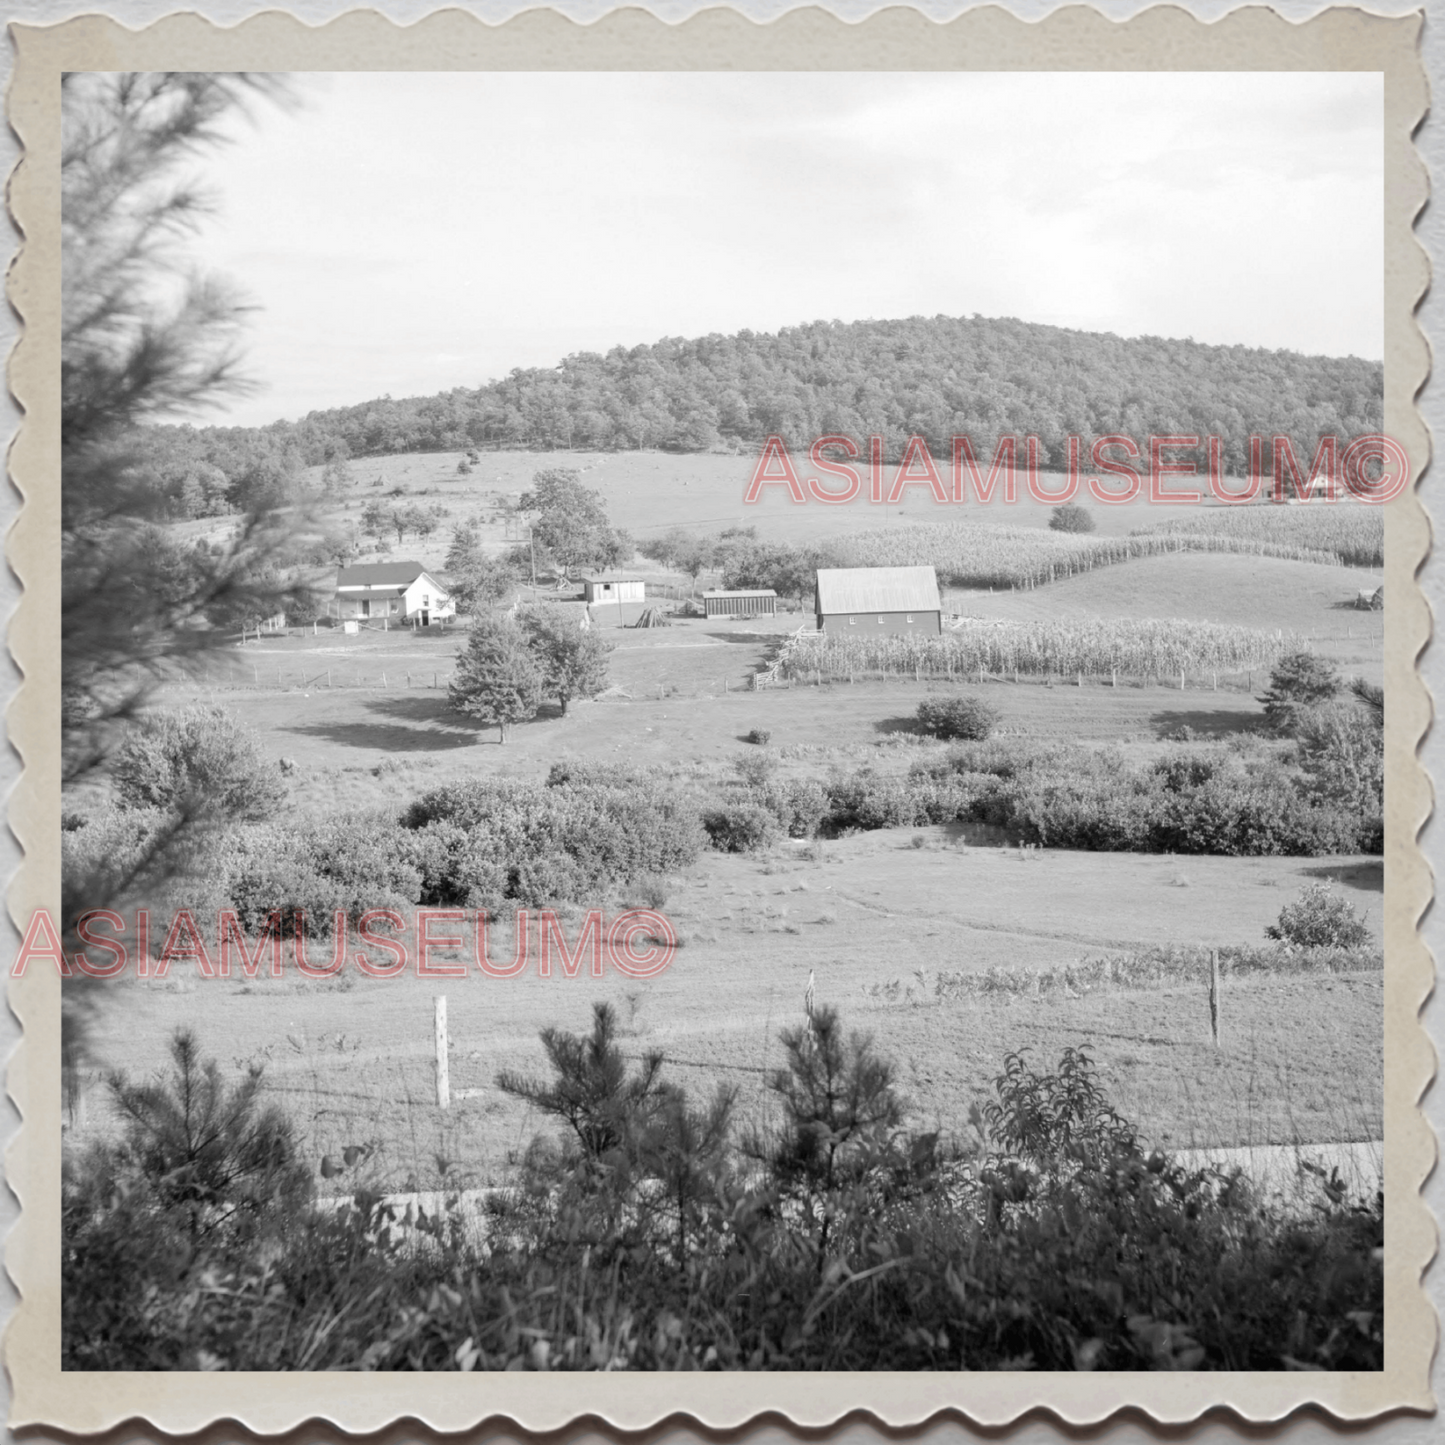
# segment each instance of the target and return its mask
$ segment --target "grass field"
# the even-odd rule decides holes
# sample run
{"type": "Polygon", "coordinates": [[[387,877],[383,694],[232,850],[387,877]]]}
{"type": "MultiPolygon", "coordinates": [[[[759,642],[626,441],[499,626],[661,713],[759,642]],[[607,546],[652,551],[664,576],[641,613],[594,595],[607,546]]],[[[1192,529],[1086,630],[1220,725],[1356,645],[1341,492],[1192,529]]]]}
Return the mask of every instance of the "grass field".
{"type": "Polygon", "coordinates": [[[655,980],[538,978],[374,981],[352,974],[335,983],[174,981],[118,986],[102,1016],[105,1059],[140,1076],[161,1067],[170,1030],[188,1022],[228,1067],[259,1058],[315,1156],[349,1143],[374,1143],[378,1183],[494,1183],[542,1121],[493,1086],[498,1069],[542,1069],[538,1030],[550,1024],[585,1032],[593,999],[609,997],[628,1026],[627,1052],[664,1051],[676,1079],[705,1093],[719,1080],[739,1086],[745,1111],[767,1110],[763,1072],[781,1063],[778,1028],[801,1023],[803,986],[814,969],[819,1000],[839,1006],[849,1026],[870,1031],[895,1063],[918,1125],[964,1132],[970,1104],[984,1101],[1007,1050],[1027,1047],[1049,1062],[1067,1045],[1089,1045],[1118,1106],[1154,1140],[1182,1147],[1380,1137],[1381,976],[1245,978],[1230,983],[1224,1006],[1224,1048],[1213,1049],[1202,986],[1037,999],[936,1001],[932,981],[939,972],[1039,966],[1187,939],[1221,945],[1263,942],[1263,928],[1306,881],[1333,876],[1381,937],[1379,860],[1178,859],[959,846],[957,830],[931,829],[918,849],[910,832],[877,832],[827,844],[815,859],[790,846],[767,859],[710,854],[677,885],[665,908],[685,941],[669,970],[655,980]],[[435,1107],[432,1068],[432,998],[448,994],[453,1090],[477,1090],[444,1115],[435,1107]],[[869,989],[898,980],[892,1003],[869,989]]]}
{"type": "MultiPolygon", "coordinates": [[[[496,552],[526,536],[514,521],[509,528],[501,504],[516,501],[539,470],[558,466],[580,471],[587,486],[601,493],[611,521],[643,541],[674,526],[709,534],[736,525],[755,526],[764,539],[804,544],[824,538],[843,538],[877,530],[906,529],[961,521],[1036,530],[1047,529],[1053,505],[1035,501],[1021,484],[1018,500],[939,506],[926,489],[910,488],[898,504],[837,507],[793,504],[784,488],[766,486],[755,505],[742,502],[757,459],[753,455],[678,455],[655,452],[596,453],[503,451],[485,453],[469,475],[457,474],[464,452],[408,454],[351,461],[352,490],[322,510],[335,523],[357,522],[368,501],[418,501],[445,509],[447,520],[425,541],[411,537],[389,554],[439,568],[447,549],[451,526],[464,519],[480,521],[482,543],[496,552]]],[[[1125,505],[1103,506],[1084,496],[1080,501],[1093,517],[1098,538],[1120,538],[1160,522],[1160,510],[1141,498],[1125,505]]],[[[1272,507],[1230,508],[1207,502],[1197,507],[1167,510],[1188,512],[1188,527],[1206,531],[1250,530],[1272,507]]],[[[223,518],[179,524],[181,535],[217,537],[231,525],[223,518]]],[[[1041,485],[1056,491],[1064,479],[1046,472],[1041,485]]],[[[813,471],[804,456],[793,461],[800,477],[813,471]]],[[[319,482],[321,468],[315,468],[309,480],[319,482]]],[[[1345,502],[1340,512],[1362,510],[1345,502]]],[[[1272,523],[1300,528],[1308,523],[1272,523]]],[[[362,551],[363,560],[380,554],[362,551]]]]}

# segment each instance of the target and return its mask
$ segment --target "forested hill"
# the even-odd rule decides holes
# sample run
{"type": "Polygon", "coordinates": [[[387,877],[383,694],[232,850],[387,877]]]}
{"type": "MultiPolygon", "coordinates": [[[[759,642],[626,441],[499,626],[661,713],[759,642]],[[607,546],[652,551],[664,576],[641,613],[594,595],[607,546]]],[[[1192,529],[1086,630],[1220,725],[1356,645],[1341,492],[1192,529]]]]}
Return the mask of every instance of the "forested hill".
{"type": "Polygon", "coordinates": [[[467,448],[753,450],[771,433],[803,448],[818,434],[884,435],[895,458],[911,434],[923,435],[938,456],[947,456],[950,436],[965,432],[981,447],[1003,432],[1041,437],[1049,463],[1062,463],[1065,436],[1221,434],[1230,470],[1243,469],[1250,434],[1289,434],[1310,451],[1323,433],[1346,437],[1382,430],[1383,367],[1380,363],[1149,337],[1128,339],[1012,320],[941,317],[804,325],[769,335],[748,331],[570,356],[556,368],[519,370],[477,389],[458,388],[432,397],[376,400],[262,428],[162,428],[153,439],[172,461],[206,462],[235,482],[238,465],[262,452],[293,465],[315,465],[334,457],[467,448]]]}

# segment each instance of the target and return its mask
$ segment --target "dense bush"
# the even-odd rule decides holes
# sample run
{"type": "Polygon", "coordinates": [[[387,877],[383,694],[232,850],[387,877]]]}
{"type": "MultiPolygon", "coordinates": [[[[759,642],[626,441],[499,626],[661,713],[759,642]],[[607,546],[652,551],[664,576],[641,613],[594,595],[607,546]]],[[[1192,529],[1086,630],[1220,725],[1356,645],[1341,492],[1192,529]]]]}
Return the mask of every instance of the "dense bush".
{"type": "Polygon", "coordinates": [[[282,933],[292,937],[303,924],[308,937],[325,937],[331,933],[336,912],[354,922],[370,909],[385,908],[408,910],[423,899],[421,855],[387,812],[338,814],[297,830],[274,824],[237,829],[226,889],[243,929],[255,934],[267,929],[273,914],[282,933]]]}
{"type": "Polygon", "coordinates": [[[113,778],[121,801],[131,806],[238,819],[263,820],[274,815],[287,794],[278,766],[264,759],[252,734],[219,707],[195,707],[149,715],[130,730],[113,765],[113,778]]]}
{"type": "Polygon", "coordinates": [[[754,793],[755,799],[775,817],[783,831],[791,838],[804,839],[814,837],[829,807],[828,795],[822,785],[812,779],[791,779],[784,782],[770,781],[754,793]]]}
{"type": "Polygon", "coordinates": [[[746,736],[746,741],[758,745],[765,745],[771,740],[771,731],[767,729],[752,728],[746,736]]]}
{"type": "Polygon", "coordinates": [[[1000,715],[998,709],[982,698],[966,696],[924,700],[917,709],[916,720],[921,731],[944,740],[986,740],[998,726],[1000,715]]]}
{"type": "Polygon", "coordinates": [[[867,774],[830,786],[830,810],[823,831],[953,821],[990,824],[1005,828],[1014,840],[1054,847],[1099,850],[1293,856],[1379,850],[1379,829],[1350,801],[1324,795],[1289,772],[1278,745],[1198,745],[1144,767],[1133,764],[1118,749],[1002,742],[955,747],[944,760],[917,764],[906,778],[870,779],[867,774]]]}
{"type": "Polygon", "coordinates": [[[255,1279],[262,1249],[278,1249],[303,1212],[311,1193],[310,1173],[300,1161],[291,1126],[275,1105],[262,1105],[262,1071],[253,1067],[234,1086],[224,1083],[214,1060],[203,1062],[194,1035],[181,1029],[171,1042],[172,1074],[166,1082],[136,1085],[117,1073],[108,1080],[111,1099],[121,1123],[119,1142],[93,1144],[84,1155],[67,1157],[62,1177],[62,1320],[69,1369],[207,1368],[221,1320],[206,1320],[196,1329],[197,1283],[208,1269],[255,1279]]]}
{"type": "Polygon", "coordinates": [[[557,764],[544,786],[476,779],[435,790],[410,805],[401,816],[401,828],[420,833],[417,845],[426,864],[421,884],[428,901],[474,907],[492,906],[503,899],[538,905],[562,901],[593,902],[600,895],[643,875],[671,875],[691,865],[705,841],[696,809],[687,798],[647,777],[607,765],[557,764]]]}
{"type": "Polygon", "coordinates": [[[1298,899],[1282,908],[1276,924],[1266,926],[1266,937],[1309,948],[1354,948],[1368,943],[1371,935],[1368,927],[1356,914],[1353,903],[1335,893],[1328,882],[1317,882],[1306,887],[1298,899]]]}
{"type": "Polygon", "coordinates": [[[702,816],[702,825],[713,848],[720,852],[739,853],[758,851],[772,844],[779,836],[779,826],[775,815],[757,802],[730,799],[721,806],[705,810],[702,816]]]}
{"type": "Polygon", "coordinates": [[[1091,511],[1074,501],[1053,508],[1048,526],[1051,530],[1069,533],[1090,533],[1096,530],[1096,523],[1091,511]]]}

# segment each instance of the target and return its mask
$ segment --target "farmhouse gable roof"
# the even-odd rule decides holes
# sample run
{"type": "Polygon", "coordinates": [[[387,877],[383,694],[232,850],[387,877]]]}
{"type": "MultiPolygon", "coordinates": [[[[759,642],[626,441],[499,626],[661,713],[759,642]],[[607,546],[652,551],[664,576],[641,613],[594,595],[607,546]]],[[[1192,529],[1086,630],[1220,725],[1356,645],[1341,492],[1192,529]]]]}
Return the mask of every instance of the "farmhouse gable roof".
{"type": "Polygon", "coordinates": [[[817,605],[819,613],[832,614],[942,611],[935,569],[929,566],[906,567],[819,569],[817,573],[817,605]]]}
{"type": "Polygon", "coordinates": [[[373,588],[385,587],[406,588],[427,570],[419,563],[412,561],[359,564],[340,568],[337,577],[337,589],[358,587],[373,588]]]}

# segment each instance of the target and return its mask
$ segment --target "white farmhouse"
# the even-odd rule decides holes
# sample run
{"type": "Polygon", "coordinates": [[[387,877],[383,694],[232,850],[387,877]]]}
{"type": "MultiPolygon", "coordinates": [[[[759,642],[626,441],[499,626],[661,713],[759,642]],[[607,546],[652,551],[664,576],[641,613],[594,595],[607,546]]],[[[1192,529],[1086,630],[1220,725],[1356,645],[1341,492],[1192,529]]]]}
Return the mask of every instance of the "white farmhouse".
{"type": "Polygon", "coordinates": [[[343,621],[391,619],[406,623],[414,622],[423,626],[456,616],[455,601],[439,581],[415,561],[362,564],[338,569],[334,614],[343,621]]]}

